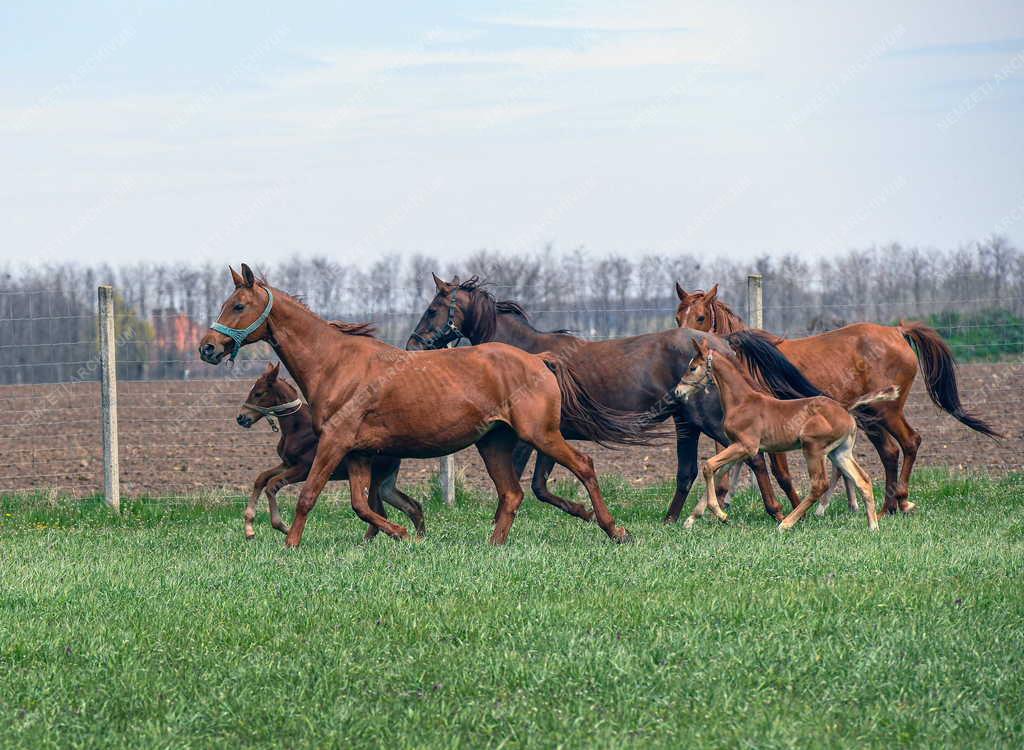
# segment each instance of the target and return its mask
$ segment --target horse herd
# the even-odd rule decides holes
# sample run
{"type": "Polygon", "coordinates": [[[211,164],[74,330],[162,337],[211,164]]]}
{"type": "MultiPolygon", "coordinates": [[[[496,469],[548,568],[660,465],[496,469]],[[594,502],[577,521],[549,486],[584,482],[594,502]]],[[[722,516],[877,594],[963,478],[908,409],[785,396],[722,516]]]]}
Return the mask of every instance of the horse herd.
{"type": "Polygon", "coordinates": [[[242,346],[266,340],[297,384],[279,377],[279,363],[267,368],[254,384],[237,418],[244,428],[264,417],[280,430],[279,465],[258,475],[245,515],[245,534],[251,539],[257,501],[266,492],[273,526],[287,535],[287,546],[299,545],[308,516],[329,479],[349,479],[353,511],[368,524],[367,539],[381,531],[398,540],[408,537],[406,528],[388,520],[384,502],[406,513],[419,536],[425,532],[421,505],[396,487],[401,458],[437,458],[476,444],[499,498],[490,542],[504,544],[523,497],[520,479],[532,452],[538,453],[531,486],[537,498],[583,520],[593,520],[616,542],[629,542],[630,532],[617,525],[602,496],[591,458],[568,443],[567,438],[613,445],[645,445],[674,433],[677,456],[676,489],[664,521],[677,522],[698,469],[697,444],[702,432],[725,447],[703,466],[708,490],[686,521],[688,527],[709,507],[723,522],[736,472],[746,463],[753,471],[767,511],[786,530],[842,477],[851,507],[857,509],[856,491],[864,496],[870,529],[877,529],[875,501],[868,476],[852,456],[858,426],[877,449],[885,472],[884,513],[912,512],[908,486],[921,439],[902,413],[919,365],[931,400],[971,429],[995,438],[999,433],[961,406],[952,352],[934,329],[913,321],[894,327],[861,322],[817,336],[789,340],[750,328],[717,297],[717,289],[688,293],[677,283],[677,328],[652,334],[590,342],[565,331],[539,332],[518,303],[498,300],[475,278],[447,282],[434,275],[437,292],[402,350],[375,339],[371,325],[323,321],[297,299],[259,279],[246,264],[231,272],[235,288],[199,345],[200,359],[214,365],[236,357],[242,346]],[[554,495],[547,482],[556,462],[578,477],[590,497],[590,508],[554,495]],[[790,475],[784,452],[802,449],[811,481],[810,493],[801,500],[790,475]],[[291,527],[282,520],[275,497],[282,487],[303,481],[291,527]],[[769,479],[765,457],[794,510],[785,516],[769,479]],[[830,484],[826,469],[827,459],[836,467],[830,484]],[[471,346],[447,347],[465,339],[471,346]]]}

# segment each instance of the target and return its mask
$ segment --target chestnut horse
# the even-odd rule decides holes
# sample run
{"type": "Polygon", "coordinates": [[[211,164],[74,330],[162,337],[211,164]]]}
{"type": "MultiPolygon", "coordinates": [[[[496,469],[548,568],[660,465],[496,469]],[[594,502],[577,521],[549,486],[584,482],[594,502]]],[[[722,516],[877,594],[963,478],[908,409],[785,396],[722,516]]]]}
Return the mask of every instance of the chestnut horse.
{"type": "MultiPolygon", "coordinates": [[[[894,401],[867,407],[872,417],[861,426],[878,452],[885,471],[886,483],[884,512],[911,512],[916,506],[908,500],[910,479],[921,441],[920,434],[905,420],[904,407],[920,364],[928,393],[934,403],[973,430],[993,438],[1001,436],[983,420],[967,412],[961,404],[956,374],[956,363],[948,346],[935,330],[919,322],[902,322],[898,327],[869,323],[857,323],[814,336],[792,339],[765,334],[821,390],[845,405],[850,405],[861,396],[895,384],[901,395],[894,401]],[[900,451],[903,455],[902,471],[899,466],[900,451]]],[[[676,316],[677,326],[726,335],[748,328],[742,319],[717,297],[718,284],[708,291],[688,293],[676,282],[676,290],[679,301],[676,316]]],[[[798,502],[784,454],[772,454],[772,466],[780,485],[794,504],[798,502]]]]}
{"type": "MultiPolygon", "coordinates": [[[[282,433],[276,448],[281,464],[258,475],[245,514],[245,535],[248,540],[256,536],[253,524],[258,499],[265,489],[273,527],[286,535],[290,530],[282,519],[276,501],[276,494],[286,486],[305,481],[315,457],[318,439],[313,429],[310,407],[301,397],[296,387],[279,376],[279,363],[269,366],[254,383],[236,419],[239,425],[247,429],[265,417],[274,431],[282,433]]],[[[418,538],[425,534],[422,506],[417,501],[397,489],[395,482],[400,465],[400,459],[380,456],[373,459],[369,498],[371,508],[383,517],[387,517],[381,499],[403,511],[413,522],[418,538]]],[[[347,467],[343,464],[337,467],[330,480],[348,480],[347,467]]],[[[364,538],[370,541],[378,532],[378,528],[370,524],[364,538]]]]}
{"type": "MultiPolygon", "coordinates": [[[[436,293],[407,342],[408,350],[435,349],[465,337],[473,345],[499,341],[533,353],[549,352],[571,365],[592,398],[614,409],[630,412],[646,412],[652,425],[672,417],[675,423],[677,462],[676,489],[664,521],[677,521],[698,470],[698,438],[702,432],[721,442],[729,442],[721,429],[721,409],[717,398],[694,398],[682,403],[670,395],[694,353],[691,331],[671,330],[625,338],[590,342],[563,331],[543,332],[534,328],[522,306],[510,301],[497,301],[475,276],[465,281],[446,282],[434,275],[436,293]]],[[[710,336],[711,346],[724,354],[739,354],[777,396],[792,398],[817,395],[819,391],[771,345],[756,336],[740,333],[722,338],[710,336]]],[[[539,451],[532,486],[535,496],[575,515],[573,504],[551,493],[546,483],[555,462],[539,451]]],[[[775,498],[762,456],[753,456],[749,462],[758,479],[766,511],[779,521],[783,518],[781,507],[775,498]]],[[[587,438],[580,425],[566,419],[562,426],[563,435],[572,439],[587,438]]],[[[529,456],[527,450],[518,470],[529,456]]]]}
{"type": "Polygon", "coordinates": [[[511,455],[518,439],[526,441],[570,470],[585,485],[598,523],[615,542],[630,542],[628,531],[616,525],[598,486],[592,460],[569,445],[559,431],[563,409],[580,425],[586,425],[591,438],[610,441],[635,440],[640,415],[613,414],[590,401],[574,376],[565,366],[499,343],[480,347],[410,354],[373,338],[363,326],[333,326],[287,294],[255,278],[249,266],[243,264],[241,275],[231,270],[235,289],[223,304],[218,320],[200,342],[199,351],[204,362],[216,365],[248,344],[267,340],[310,402],[313,427],[319,438],[314,460],[300,495],[286,545],[298,547],[308,517],[326,483],[341,463],[346,460],[353,508],[361,519],[398,540],[409,537],[406,528],[390,522],[369,506],[372,456],[429,458],[445,455],[476,444],[500,498],[490,543],[504,544],[523,496],[511,455]]]}
{"type": "MultiPolygon", "coordinates": [[[[728,517],[719,507],[716,490],[716,475],[723,474],[732,466],[761,451],[777,453],[800,448],[803,452],[811,482],[811,491],[780,524],[779,530],[790,529],[829,488],[825,462],[826,457],[834,464],[833,485],[841,474],[845,480],[849,494],[855,486],[862,494],[866,504],[869,530],[877,531],[876,507],[871,483],[866,471],[856,462],[853,451],[858,426],[848,409],[826,396],[782,401],[757,391],[731,361],[714,354],[703,341],[694,340],[698,353],[689,364],[688,371],[674,391],[676,396],[684,399],[704,388],[715,387],[723,407],[725,429],[732,443],[705,462],[706,498],[698,504],[685,523],[689,529],[708,505],[723,523],[728,517]]],[[[900,395],[897,387],[892,386],[882,391],[859,398],[849,408],[854,409],[874,403],[895,400],[900,395]]]]}

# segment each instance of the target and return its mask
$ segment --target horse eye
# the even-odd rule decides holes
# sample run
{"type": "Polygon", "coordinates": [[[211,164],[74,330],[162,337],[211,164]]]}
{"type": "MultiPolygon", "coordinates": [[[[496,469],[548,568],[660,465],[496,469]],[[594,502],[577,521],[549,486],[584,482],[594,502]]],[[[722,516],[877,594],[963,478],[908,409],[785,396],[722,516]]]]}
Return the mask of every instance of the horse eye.
{"type": "Polygon", "coordinates": [[[436,315],[436,310],[432,309],[429,309],[427,313],[427,317],[430,318],[434,318],[436,315]]]}
{"type": "Polygon", "coordinates": [[[239,312],[245,309],[245,305],[241,303],[238,303],[234,305],[234,311],[239,312]]]}
{"type": "Polygon", "coordinates": [[[701,323],[704,322],[705,318],[705,316],[703,315],[701,315],[697,317],[697,321],[701,323]]]}

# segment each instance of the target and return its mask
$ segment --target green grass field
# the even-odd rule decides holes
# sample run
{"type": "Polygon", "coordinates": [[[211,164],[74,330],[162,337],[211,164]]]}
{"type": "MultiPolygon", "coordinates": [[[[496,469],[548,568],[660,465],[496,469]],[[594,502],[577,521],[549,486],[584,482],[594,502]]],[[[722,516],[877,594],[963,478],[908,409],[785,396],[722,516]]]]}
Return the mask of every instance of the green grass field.
{"type": "Polygon", "coordinates": [[[881,533],[869,536],[863,514],[852,516],[838,499],[825,520],[810,517],[789,535],[780,535],[751,494],[741,494],[727,527],[707,519],[690,532],[660,525],[669,489],[636,494],[605,481],[612,509],[639,541],[635,546],[613,546],[599,531],[528,498],[504,549],[486,545],[494,503],[465,496],[455,510],[430,501],[426,542],[360,544],[363,527],[335,493],[314,511],[301,549],[287,551],[263,514],[255,542],[241,539],[241,502],[221,504],[134,502],[116,519],[98,504],[7,498],[0,503],[0,744],[12,747],[376,746],[401,747],[601,747],[1014,746],[1024,741],[1024,479],[964,479],[920,472],[912,495],[923,510],[912,518],[883,519],[881,533]]]}

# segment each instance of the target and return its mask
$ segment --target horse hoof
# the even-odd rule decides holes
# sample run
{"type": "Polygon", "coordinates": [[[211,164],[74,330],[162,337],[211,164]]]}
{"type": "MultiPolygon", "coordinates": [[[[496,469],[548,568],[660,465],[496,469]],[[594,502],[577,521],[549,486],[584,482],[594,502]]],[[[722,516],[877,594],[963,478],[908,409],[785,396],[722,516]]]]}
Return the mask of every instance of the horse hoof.
{"type": "Polygon", "coordinates": [[[780,523],[777,529],[779,533],[784,533],[789,530],[791,526],[784,523],[780,523]]]}
{"type": "Polygon", "coordinates": [[[252,541],[255,537],[255,533],[251,534],[246,533],[245,535],[245,539],[247,542],[252,541]]]}
{"type": "Polygon", "coordinates": [[[620,528],[618,535],[615,537],[615,541],[620,544],[636,544],[634,537],[624,528],[620,528]]]}
{"type": "Polygon", "coordinates": [[[917,509],[917,505],[913,503],[908,501],[900,505],[900,511],[905,514],[910,514],[914,513],[917,509]]]}
{"type": "Polygon", "coordinates": [[[683,529],[692,529],[693,525],[694,525],[694,521],[693,517],[688,517],[683,524],[683,529]]]}
{"type": "Polygon", "coordinates": [[[674,524],[678,522],[678,517],[667,516],[663,518],[662,524],[666,525],[670,525],[674,524]]]}

